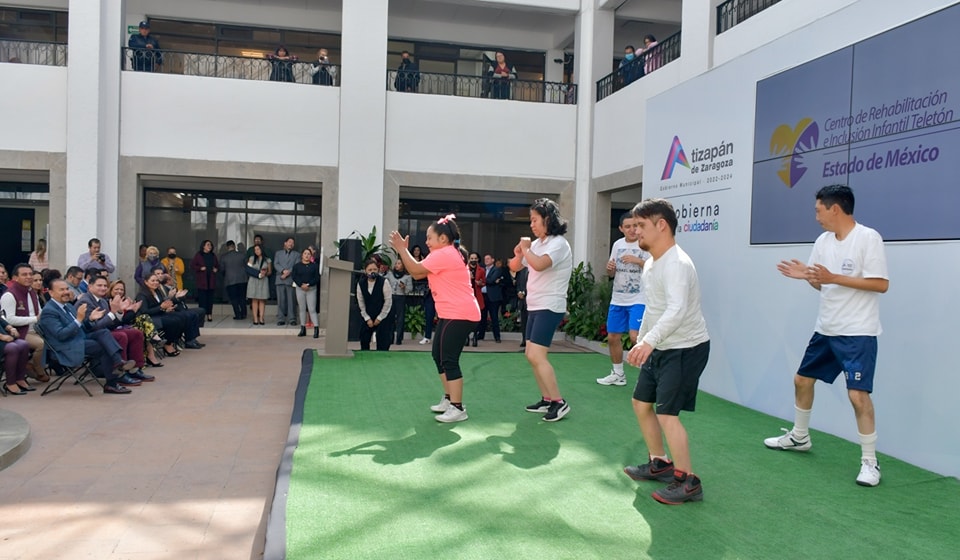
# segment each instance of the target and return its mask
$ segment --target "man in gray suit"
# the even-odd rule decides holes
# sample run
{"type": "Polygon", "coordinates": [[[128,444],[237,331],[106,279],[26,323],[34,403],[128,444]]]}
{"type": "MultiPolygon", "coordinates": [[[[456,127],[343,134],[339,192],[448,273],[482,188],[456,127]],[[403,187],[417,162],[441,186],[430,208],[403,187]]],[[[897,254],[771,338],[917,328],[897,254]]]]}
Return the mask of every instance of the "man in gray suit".
{"type": "Polygon", "coordinates": [[[283,249],[276,251],[273,262],[276,278],[277,300],[277,311],[278,325],[282,326],[288,323],[292,326],[297,326],[297,306],[292,274],[293,266],[300,261],[301,257],[294,249],[295,239],[291,236],[285,240],[283,249]]]}
{"type": "Polygon", "coordinates": [[[234,240],[229,240],[225,246],[226,251],[220,258],[221,267],[224,272],[224,283],[226,292],[233,309],[233,320],[242,320],[246,318],[246,290],[248,277],[246,273],[246,260],[243,254],[238,251],[234,240]]]}
{"type": "Polygon", "coordinates": [[[125,385],[139,385],[141,382],[129,383],[122,380],[125,374],[136,367],[136,363],[131,360],[124,361],[121,356],[120,349],[115,341],[106,330],[93,331],[93,336],[86,336],[84,327],[89,325],[89,321],[97,321],[105,315],[103,309],[94,309],[88,314],[88,305],[82,304],[75,309],[71,302],[72,294],[68,285],[63,279],[52,280],[50,291],[51,299],[44,307],[38,324],[43,334],[47,349],[60,364],[70,367],[76,367],[82,364],[86,356],[91,358],[94,372],[105,379],[104,394],[126,394],[132,392],[125,385]]]}

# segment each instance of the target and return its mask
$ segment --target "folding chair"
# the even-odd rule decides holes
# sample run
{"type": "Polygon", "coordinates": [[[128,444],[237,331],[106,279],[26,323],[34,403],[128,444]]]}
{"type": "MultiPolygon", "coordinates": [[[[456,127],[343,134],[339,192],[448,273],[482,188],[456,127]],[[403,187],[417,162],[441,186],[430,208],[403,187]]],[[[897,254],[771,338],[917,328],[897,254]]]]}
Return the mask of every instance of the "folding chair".
{"type": "MultiPolygon", "coordinates": [[[[89,396],[93,396],[85,384],[92,379],[103,389],[103,384],[92,371],[93,361],[86,356],[80,365],[75,367],[66,366],[58,362],[49,345],[45,344],[45,355],[48,375],[50,375],[51,380],[40,395],[43,396],[56,391],[69,379],[73,379],[75,385],[80,385],[89,396]]],[[[37,334],[46,340],[45,334],[38,323],[33,326],[37,334]]]]}

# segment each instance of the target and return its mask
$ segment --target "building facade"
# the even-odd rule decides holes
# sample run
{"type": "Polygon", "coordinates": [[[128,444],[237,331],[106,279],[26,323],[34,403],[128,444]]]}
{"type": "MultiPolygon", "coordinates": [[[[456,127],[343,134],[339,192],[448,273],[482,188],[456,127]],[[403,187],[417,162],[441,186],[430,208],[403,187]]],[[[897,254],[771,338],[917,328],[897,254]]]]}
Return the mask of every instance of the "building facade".
{"type": "MultiPolygon", "coordinates": [[[[953,5],[951,1],[837,0],[725,1],[715,0],[275,0],[24,0],[0,8],[0,180],[4,235],[17,235],[21,256],[41,237],[47,238],[52,266],[72,264],[92,237],[100,238],[124,279],[132,276],[141,242],[192,256],[203,239],[251,243],[257,233],[278,249],[283,237],[294,234],[300,247],[315,242],[332,255],[336,239],[399,228],[421,244],[428,222],[452,211],[460,216],[467,247],[507,257],[527,227],[529,203],[544,195],[558,200],[571,225],[568,235],[576,258],[600,270],[608,255],[616,216],[644,197],[665,195],[649,188],[661,174],[666,146],[684,117],[725,124],[732,136],[704,138],[703,143],[731,144],[744,161],[753,141],[753,98],[757,81],[953,5]],[[162,64],[138,68],[127,41],[146,20],[164,55],[162,64]],[[639,58],[636,75],[617,70],[627,44],[641,49],[648,34],[659,44],[639,58]],[[327,48],[334,77],[316,86],[310,70],[319,48],[327,48]],[[488,71],[500,49],[513,71],[506,94],[488,71]],[[397,79],[403,50],[418,64],[416,86],[397,79]],[[298,61],[270,60],[282,44],[298,61]]],[[[750,167],[721,180],[730,193],[710,203],[676,197],[674,203],[696,213],[716,210],[721,235],[680,235],[702,271],[706,317],[717,349],[704,383],[708,391],[784,418],[792,415],[790,375],[815,316],[814,295],[786,288],[771,270],[779,258],[806,258],[810,247],[749,245],[750,167]]],[[[956,475],[960,447],[917,454],[916,434],[960,419],[957,412],[936,412],[936,418],[918,420],[897,404],[898,395],[916,393],[897,373],[908,370],[935,371],[950,359],[943,349],[932,349],[919,359],[882,355],[889,385],[877,394],[883,449],[935,470],[956,475]]],[[[896,294],[923,290],[931,275],[912,272],[929,258],[949,279],[952,266],[958,246],[950,242],[890,247],[892,289],[883,302],[887,333],[882,340],[932,341],[947,324],[924,320],[921,334],[899,325],[916,310],[896,294]]],[[[853,440],[845,397],[819,399],[815,426],[853,440]]],[[[947,389],[922,401],[936,411],[947,408],[947,389]]],[[[960,311],[955,295],[941,301],[949,316],[960,311]]],[[[959,387],[957,382],[934,372],[931,382],[959,387]]]]}

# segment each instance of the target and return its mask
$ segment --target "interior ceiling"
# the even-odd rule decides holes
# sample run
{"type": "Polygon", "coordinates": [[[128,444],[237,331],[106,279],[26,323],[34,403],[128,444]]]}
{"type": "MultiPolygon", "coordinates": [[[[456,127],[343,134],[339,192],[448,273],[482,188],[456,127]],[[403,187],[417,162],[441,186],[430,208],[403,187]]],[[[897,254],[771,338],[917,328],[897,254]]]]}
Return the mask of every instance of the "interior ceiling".
{"type": "Polygon", "coordinates": [[[140,181],[143,188],[171,190],[205,190],[221,192],[238,192],[262,194],[278,191],[287,194],[297,194],[313,196],[319,196],[321,191],[322,183],[301,182],[295,181],[263,181],[243,179],[208,178],[204,177],[174,176],[140,175],[140,181]]]}
{"type": "MultiPolygon", "coordinates": [[[[476,202],[480,203],[493,202],[500,204],[512,204],[529,205],[535,200],[545,195],[537,193],[496,191],[496,193],[486,190],[446,189],[443,193],[443,200],[447,202],[476,202]]],[[[400,198],[407,200],[438,200],[438,190],[434,188],[400,186],[400,198]]]]}

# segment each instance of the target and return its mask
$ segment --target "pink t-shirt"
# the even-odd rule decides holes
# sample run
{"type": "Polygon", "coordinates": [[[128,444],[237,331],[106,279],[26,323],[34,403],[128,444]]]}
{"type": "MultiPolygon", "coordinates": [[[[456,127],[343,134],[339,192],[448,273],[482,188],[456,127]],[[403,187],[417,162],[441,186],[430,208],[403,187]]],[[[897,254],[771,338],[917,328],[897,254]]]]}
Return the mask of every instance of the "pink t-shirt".
{"type": "Polygon", "coordinates": [[[429,287],[433,295],[438,317],[442,319],[454,319],[472,321],[480,321],[480,310],[474,294],[469,270],[458,249],[452,245],[448,245],[439,249],[433,250],[421,263],[429,273],[427,277],[429,287]]]}

